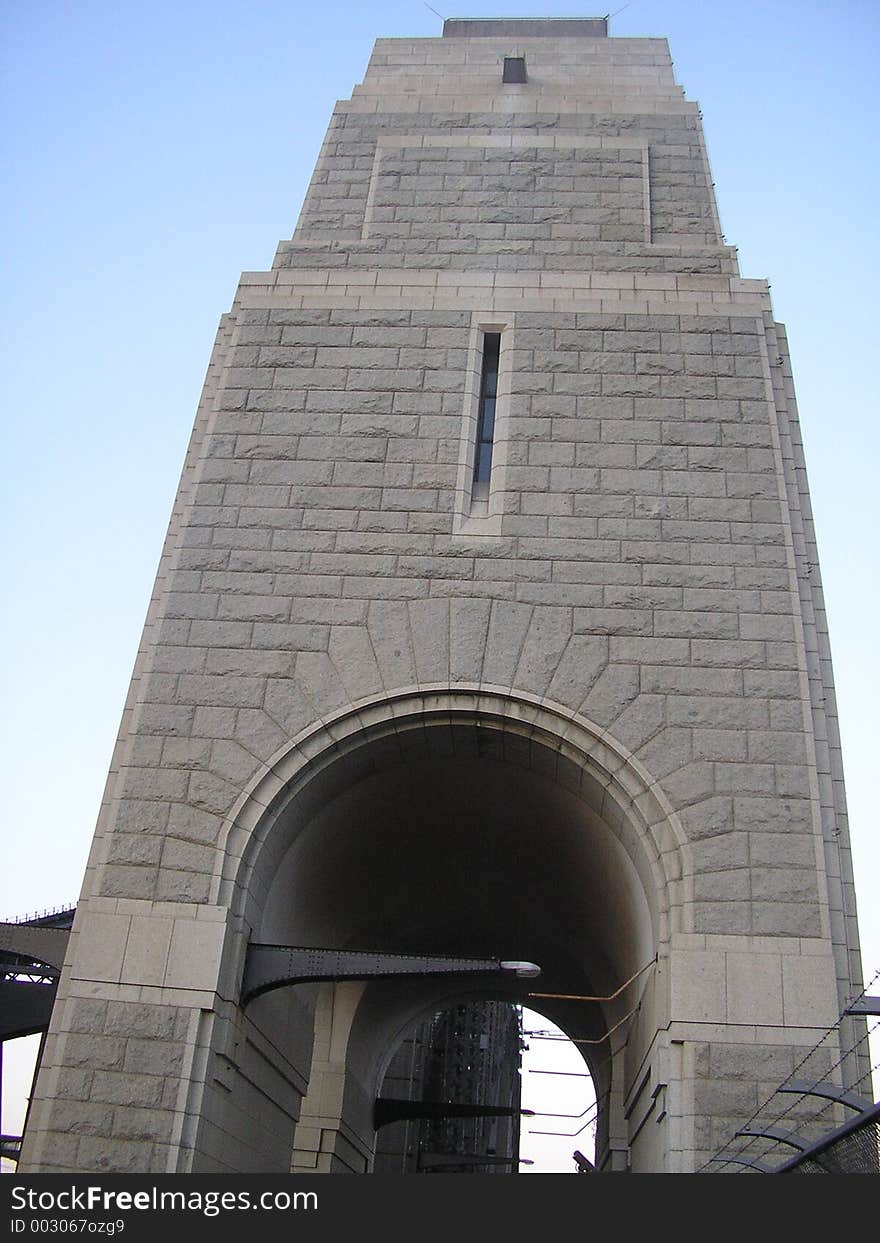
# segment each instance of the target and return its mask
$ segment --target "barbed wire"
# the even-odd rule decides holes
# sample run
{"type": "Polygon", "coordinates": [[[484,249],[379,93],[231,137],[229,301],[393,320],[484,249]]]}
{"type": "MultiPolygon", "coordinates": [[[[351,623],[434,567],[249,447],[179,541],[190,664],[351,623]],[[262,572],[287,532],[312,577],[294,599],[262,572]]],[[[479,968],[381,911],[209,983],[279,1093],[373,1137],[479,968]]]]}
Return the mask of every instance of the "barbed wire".
{"type": "MultiPolygon", "coordinates": [[[[811,1097],[812,1090],[825,1081],[821,1078],[815,1080],[801,1092],[792,1093],[793,1100],[783,1110],[772,1119],[769,1125],[774,1127],[781,1123],[801,1101],[811,1097]]],[[[768,1147],[762,1156],[772,1156],[774,1152],[785,1141],[771,1136],[756,1135],[749,1138],[749,1142],[738,1151],[737,1155],[745,1154],[750,1144],[763,1139],[768,1147]]],[[[840,1066],[848,1056],[857,1051],[880,1026],[880,1020],[857,1042],[844,1052],[838,1060],[830,1066],[825,1074],[830,1074],[840,1066]]],[[[833,1099],[826,1099],[810,1116],[803,1119],[802,1124],[815,1124],[826,1113],[832,1112],[842,1103],[833,1099]]],[[[870,1079],[874,1072],[880,1065],[879,1061],[877,1066],[873,1066],[853,1083],[853,1088],[858,1087],[866,1078],[870,1079]]],[[[793,1076],[789,1076],[780,1087],[784,1087],[793,1076]]],[[[774,1098],[770,1097],[767,1103],[774,1098]]]]}
{"type": "MultiPolygon", "coordinates": [[[[762,1156],[771,1155],[784,1142],[769,1136],[734,1134],[697,1172],[705,1172],[709,1166],[721,1167],[739,1162],[759,1139],[766,1145],[762,1156]],[[726,1160],[723,1155],[737,1140],[744,1140],[726,1160]]],[[[822,1077],[814,1079],[808,1088],[792,1094],[793,1098],[768,1124],[774,1127],[785,1119],[800,1102],[810,1097],[812,1090],[818,1087],[826,1077],[841,1066],[846,1059],[856,1053],[863,1045],[867,1049],[870,1038],[880,1027],[880,1020],[858,1037],[853,1045],[842,1052],[836,1061],[821,1072],[822,1077]]],[[[742,1130],[747,1130],[760,1117],[765,1117],[773,1099],[823,1047],[829,1036],[839,1034],[840,1024],[847,1015],[843,1014],[824,1033],[776,1089],[761,1103],[748,1120],[742,1130]]],[[[814,1124],[826,1113],[840,1106],[840,1101],[828,1098],[804,1123],[814,1124]]],[[[865,996],[868,990],[880,977],[879,968],[855,997],[850,999],[850,1006],[865,996]]],[[[857,1078],[852,1085],[856,1089],[866,1078],[870,1086],[875,1071],[880,1067],[879,1062],[857,1078]]]]}
{"type": "MultiPolygon", "coordinates": [[[[730,1157],[740,1158],[748,1154],[749,1149],[760,1141],[766,1146],[763,1155],[770,1155],[783,1141],[764,1135],[742,1135],[759,1118],[767,1119],[767,1110],[774,1098],[794,1077],[797,1070],[816,1053],[820,1051],[828,1032],[770,1096],[765,1099],[738,1134],[733,1135],[721,1149],[700,1168],[699,1172],[704,1172],[709,1165],[721,1166],[734,1163],[721,1155],[737,1140],[742,1141],[730,1157]]],[[[820,1077],[812,1082],[809,1089],[793,1094],[794,1099],[780,1111],[771,1117],[767,1125],[774,1126],[782,1122],[797,1104],[810,1096],[810,1089],[817,1087],[824,1080],[820,1077]]],[[[862,1037],[842,1054],[838,1061],[829,1066],[824,1075],[830,1074],[841,1065],[844,1060],[858,1049],[876,1029],[876,1024],[866,1036],[862,1037]]],[[[827,1098],[809,1118],[805,1118],[802,1122],[813,1124],[824,1114],[834,1109],[840,1102],[827,1098]]],[[[858,1086],[866,1076],[862,1075],[853,1086],[858,1086]]]]}

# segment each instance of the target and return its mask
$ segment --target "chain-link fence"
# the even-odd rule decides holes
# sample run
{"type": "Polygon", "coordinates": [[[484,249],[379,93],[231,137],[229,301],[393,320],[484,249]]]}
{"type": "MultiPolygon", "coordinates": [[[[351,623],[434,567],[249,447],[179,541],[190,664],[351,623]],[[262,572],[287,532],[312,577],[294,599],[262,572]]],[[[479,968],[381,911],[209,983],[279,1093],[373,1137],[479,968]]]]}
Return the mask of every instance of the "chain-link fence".
{"type": "Polygon", "coordinates": [[[781,1173],[822,1173],[827,1174],[880,1173],[880,1105],[875,1105],[873,1110],[854,1119],[848,1124],[811,1149],[794,1157],[776,1172],[781,1173]]]}

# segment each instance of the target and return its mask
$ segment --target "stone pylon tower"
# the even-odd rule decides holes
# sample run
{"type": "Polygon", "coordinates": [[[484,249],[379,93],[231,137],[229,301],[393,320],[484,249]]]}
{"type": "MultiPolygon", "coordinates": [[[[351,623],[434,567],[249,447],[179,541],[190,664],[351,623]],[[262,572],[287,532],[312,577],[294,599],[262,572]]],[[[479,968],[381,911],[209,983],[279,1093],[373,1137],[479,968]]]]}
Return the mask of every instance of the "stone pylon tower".
{"type": "Polygon", "coordinates": [[[530,1002],[581,1041],[601,1100],[597,1163],[604,1169],[692,1171],[744,1122],[838,1016],[860,973],[829,650],[784,330],[773,318],[766,282],[743,279],[720,230],[697,108],[675,83],[665,40],[608,38],[604,21],[447,21],[441,38],[379,40],[362,84],[336,108],[296,231],[268,272],[246,273],[217,338],[131,687],[25,1138],[21,1170],[213,1171],[370,1170],[374,1146],[373,1099],[396,1046],[426,1016],[463,999],[553,994],[530,1002]],[[432,977],[294,985],[242,1002],[242,976],[249,943],[536,961],[542,979],[432,977]]]}

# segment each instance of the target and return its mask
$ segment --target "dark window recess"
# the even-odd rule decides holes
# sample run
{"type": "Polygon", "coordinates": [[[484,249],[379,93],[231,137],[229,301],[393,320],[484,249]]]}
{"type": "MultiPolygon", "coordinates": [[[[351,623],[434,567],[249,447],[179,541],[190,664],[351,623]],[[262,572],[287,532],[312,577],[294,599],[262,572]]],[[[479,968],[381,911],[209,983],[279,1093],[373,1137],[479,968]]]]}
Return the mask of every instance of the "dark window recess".
{"type": "Polygon", "coordinates": [[[483,352],[474,479],[474,496],[487,495],[492,461],[501,333],[485,333],[483,340],[483,352]]]}
{"type": "Polygon", "coordinates": [[[526,72],[526,63],[524,57],[504,57],[502,83],[524,83],[527,81],[526,72]]]}

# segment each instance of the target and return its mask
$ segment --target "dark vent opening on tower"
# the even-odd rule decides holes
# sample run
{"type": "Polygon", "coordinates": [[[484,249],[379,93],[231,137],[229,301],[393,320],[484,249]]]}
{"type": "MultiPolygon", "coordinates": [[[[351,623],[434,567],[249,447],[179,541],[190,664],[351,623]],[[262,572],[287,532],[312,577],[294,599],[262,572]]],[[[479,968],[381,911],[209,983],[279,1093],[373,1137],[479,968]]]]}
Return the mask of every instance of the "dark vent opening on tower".
{"type": "Polygon", "coordinates": [[[525,57],[505,57],[503,68],[503,83],[523,83],[527,82],[526,71],[525,57]]]}
{"type": "Polygon", "coordinates": [[[479,402],[477,438],[472,499],[482,501],[488,498],[492,462],[501,334],[497,333],[485,333],[483,339],[483,354],[479,402]]]}

